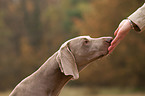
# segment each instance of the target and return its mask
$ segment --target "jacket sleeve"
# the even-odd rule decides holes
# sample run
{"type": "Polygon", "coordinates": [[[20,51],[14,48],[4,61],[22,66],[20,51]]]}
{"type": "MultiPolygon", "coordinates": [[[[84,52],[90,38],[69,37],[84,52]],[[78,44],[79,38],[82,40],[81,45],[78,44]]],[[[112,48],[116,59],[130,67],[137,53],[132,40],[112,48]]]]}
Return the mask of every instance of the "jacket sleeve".
{"type": "Polygon", "coordinates": [[[127,18],[129,19],[139,27],[141,31],[145,30],[145,2],[144,5],[138,9],[132,14],[127,18]]]}

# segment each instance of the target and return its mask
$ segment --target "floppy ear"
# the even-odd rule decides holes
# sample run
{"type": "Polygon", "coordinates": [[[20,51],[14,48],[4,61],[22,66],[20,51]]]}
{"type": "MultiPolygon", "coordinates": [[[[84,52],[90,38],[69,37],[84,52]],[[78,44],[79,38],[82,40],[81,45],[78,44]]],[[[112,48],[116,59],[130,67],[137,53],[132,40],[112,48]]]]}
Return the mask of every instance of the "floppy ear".
{"type": "Polygon", "coordinates": [[[79,74],[78,69],[76,64],[75,59],[71,51],[68,46],[68,42],[64,43],[58,51],[58,54],[56,58],[57,61],[61,70],[61,72],[62,72],[66,75],[71,75],[74,77],[71,79],[78,79],[79,78],[79,74]]]}

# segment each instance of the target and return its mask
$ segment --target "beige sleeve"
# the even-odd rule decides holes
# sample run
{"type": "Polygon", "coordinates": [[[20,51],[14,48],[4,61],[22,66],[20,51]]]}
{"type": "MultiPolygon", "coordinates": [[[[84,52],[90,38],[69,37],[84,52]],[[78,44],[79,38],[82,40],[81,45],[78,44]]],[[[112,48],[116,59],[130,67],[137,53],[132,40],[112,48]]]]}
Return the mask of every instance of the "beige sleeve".
{"type": "Polygon", "coordinates": [[[144,5],[138,9],[132,14],[128,17],[131,21],[135,23],[141,30],[141,31],[145,30],[145,2],[144,5]]]}

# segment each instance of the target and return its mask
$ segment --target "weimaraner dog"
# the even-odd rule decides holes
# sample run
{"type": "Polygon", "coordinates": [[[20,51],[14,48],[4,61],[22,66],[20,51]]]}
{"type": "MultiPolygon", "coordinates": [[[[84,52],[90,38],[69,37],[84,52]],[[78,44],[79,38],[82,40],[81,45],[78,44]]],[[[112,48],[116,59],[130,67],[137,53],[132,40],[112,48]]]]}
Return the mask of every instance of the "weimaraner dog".
{"type": "Polygon", "coordinates": [[[74,79],[78,79],[79,77],[79,72],[87,66],[88,64],[89,63],[95,60],[108,54],[108,47],[109,47],[112,40],[112,37],[108,37],[92,38],[88,36],[80,36],[67,41],[61,46],[59,50],[46,61],[38,70],[31,75],[26,78],[19,83],[12,92],[9,96],[58,96],[62,88],[69,80],[74,79]]]}

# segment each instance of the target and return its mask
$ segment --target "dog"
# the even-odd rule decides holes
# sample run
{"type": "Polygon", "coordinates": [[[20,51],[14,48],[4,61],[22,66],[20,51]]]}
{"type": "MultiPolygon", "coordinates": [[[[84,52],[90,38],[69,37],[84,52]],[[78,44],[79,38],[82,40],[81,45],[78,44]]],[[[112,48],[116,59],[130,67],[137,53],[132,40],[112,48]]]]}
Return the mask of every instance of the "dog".
{"type": "Polygon", "coordinates": [[[89,36],[81,36],[74,38],[67,41],[63,44],[62,45],[59,50],[50,57],[39,69],[29,76],[20,82],[14,89],[9,96],[58,96],[61,90],[66,83],[72,79],[73,80],[78,79],[79,77],[79,72],[82,70],[91,62],[108,54],[108,47],[109,47],[112,40],[112,37],[108,37],[92,38],[89,36]]]}

